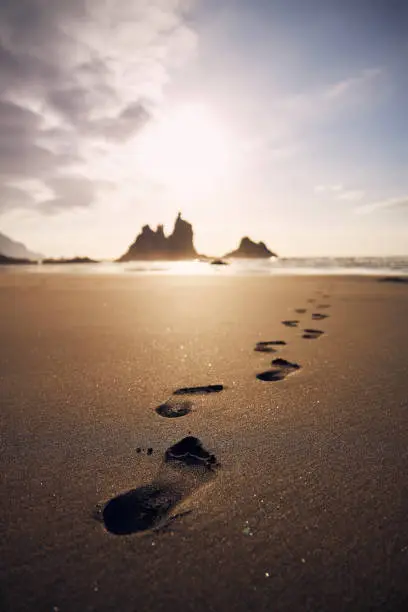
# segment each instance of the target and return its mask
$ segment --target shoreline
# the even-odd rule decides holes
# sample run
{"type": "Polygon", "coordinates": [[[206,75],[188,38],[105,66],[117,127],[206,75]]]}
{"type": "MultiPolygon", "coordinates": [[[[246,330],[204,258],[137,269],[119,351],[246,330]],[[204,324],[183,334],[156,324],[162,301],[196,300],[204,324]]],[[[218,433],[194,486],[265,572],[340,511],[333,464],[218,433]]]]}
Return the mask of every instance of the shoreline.
{"type": "Polygon", "coordinates": [[[0,274],[35,275],[69,275],[75,277],[80,275],[99,278],[104,277],[112,278],[121,276],[132,277],[145,276],[160,277],[185,277],[194,278],[198,277],[227,278],[233,277],[246,278],[256,277],[273,278],[313,278],[317,279],[342,278],[348,279],[357,278],[364,278],[381,280],[382,278],[399,279],[404,283],[408,277],[408,271],[388,269],[341,269],[337,270],[305,268],[277,268],[269,270],[248,269],[232,267],[232,271],[228,269],[230,266],[215,267],[208,264],[204,267],[203,262],[177,262],[177,266],[172,262],[138,262],[143,265],[132,267],[127,264],[118,264],[114,262],[101,262],[97,264],[52,264],[42,265],[34,263],[27,265],[6,265],[0,266],[0,274]]]}

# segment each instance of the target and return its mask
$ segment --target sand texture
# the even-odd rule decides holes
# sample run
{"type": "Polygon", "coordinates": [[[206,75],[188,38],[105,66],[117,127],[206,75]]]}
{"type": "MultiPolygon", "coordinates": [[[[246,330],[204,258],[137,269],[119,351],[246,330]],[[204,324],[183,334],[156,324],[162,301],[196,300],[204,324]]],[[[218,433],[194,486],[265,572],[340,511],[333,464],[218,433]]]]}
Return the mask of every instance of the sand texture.
{"type": "Polygon", "coordinates": [[[0,611],[5,612],[36,611],[61,612],[275,611],[408,610],[408,285],[356,277],[125,277],[8,273],[0,276],[1,495],[0,500],[0,611]]]}

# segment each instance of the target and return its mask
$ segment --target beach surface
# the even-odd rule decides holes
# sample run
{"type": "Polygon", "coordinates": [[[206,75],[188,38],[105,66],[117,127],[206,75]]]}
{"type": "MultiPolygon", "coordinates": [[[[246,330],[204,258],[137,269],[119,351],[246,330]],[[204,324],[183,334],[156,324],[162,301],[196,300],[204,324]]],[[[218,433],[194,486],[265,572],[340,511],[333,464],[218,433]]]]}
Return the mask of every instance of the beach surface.
{"type": "Polygon", "coordinates": [[[39,611],[57,612],[113,610],[123,612],[190,611],[407,610],[408,598],[408,284],[363,277],[297,276],[267,277],[114,276],[10,273],[0,275],[1,488],[0,493],[0,608],[2,612],[39,611]],[[188,452],[177,456],[174,445],[187,437],[207,450],[212,461],[187,463],[188,452]]]}

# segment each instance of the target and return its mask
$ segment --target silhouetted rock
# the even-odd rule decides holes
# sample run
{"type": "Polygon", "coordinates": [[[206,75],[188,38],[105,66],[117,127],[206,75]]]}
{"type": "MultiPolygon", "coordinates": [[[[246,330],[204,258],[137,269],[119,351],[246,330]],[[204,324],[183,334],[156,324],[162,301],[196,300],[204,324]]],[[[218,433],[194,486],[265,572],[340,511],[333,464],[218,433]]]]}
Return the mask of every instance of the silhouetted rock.
{"type": "Polygon", "coordinates": [[[68,259],[62,258],[57,259],[49,258],[42,260],[42,264],[90,264],[99,263],[99,261],[90,259],[91,258],[85,257],[76,257],[68,259]]]}
{"type": "Polygon", "coordinates": [[[197,257],[193,242],[193,229],[191,224],[181,218],[181,213],[179,213],[174,226],[173,233],[168,237],[167,242],[170,253],[177,259],[182,259],[186,258],[188,259],[197,257]]]}
{"type": "Polygon", "coordinates": [[[152,230],[149,225],[145,225],[133,244],[131,246],[126,254],[121,257],[120,261],[131,261],[137,259],[160,259],[160,254],[166,250],[167,241],[163,231],[163,226],[158,226],[156,231],[152,230]]]}
{"type": "Polygon", "coordinates": [[[277,257],[277,255],[268,249],[263,242],[256,243],[247,237],[242,238],[242,239],[238,249],[227,254],[223,257],[230,258],[264,258],[277,257]]]}
{"type": "Polygon", "coordinates": [[[223,265],[229,265],[228,262],[224,261],[221,259],[215,258],[217,259],[213,259],[210,263],[212,265],[222,266],[223,265]]]}
{"type": "Polygon", "coordinates": [[[25,245],[19,242],[13,240],[4,234],[0,233],[0,253],[7,257],[19,259],[27,259],[36,261],[41,259],[42,255],[31,251],[25,247],[25,245]]]}
{"type": "Polygon", "coordinates": [[[24,258],[16,258],[7,256],[0,253],[0,265],[18,265],[37,264],[37,262],[30,259],[24,258]]]}
{"type": "Polygon", "coordinates": [[[163,226],[159,225],[155,231],[147,225],[143,227],[141,232],[125,254],[119,258],[118,262],[124,262],[138,260],[174,260],[193,259],[197,257],[197,253],[194,247],[193,240],[193,229],[191,224],[181,218],[181,214],[179,213],[174,226],[173,232],[167,238],[164,233],[163,226]]]}

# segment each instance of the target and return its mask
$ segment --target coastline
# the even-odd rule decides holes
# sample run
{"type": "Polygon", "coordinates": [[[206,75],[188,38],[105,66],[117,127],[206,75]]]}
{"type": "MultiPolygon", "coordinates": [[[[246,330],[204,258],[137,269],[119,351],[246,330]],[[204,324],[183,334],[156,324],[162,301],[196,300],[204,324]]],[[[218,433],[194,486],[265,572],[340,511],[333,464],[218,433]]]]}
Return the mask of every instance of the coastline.
{"type": "Polygon", "coordinates": [[[169,260],[138,260],[122,263],[115,261],[102,260],[92,263],[82,261],[71,263],[75,260],[65,260],[61,263],[56,260],[52,263],[44,264],[33,262],[28,265],[0,265],[0,273],[19,273],[48,274],[52,273],[98,275],[102,276],[127,275],[136,276],[141,275],[145,276],[150,275],[162,276],[166,275],[185,276],[256,276],[312,276],[316,277],[327,276],[384,276],[408,278],[408,257],[398,256],[394,257],[315,257],[293,258],[286,257],[267,259],[233,259],[227,262],[229,265],[211,265],[212,260],[196,259],[175,261],[169,260]]]}

